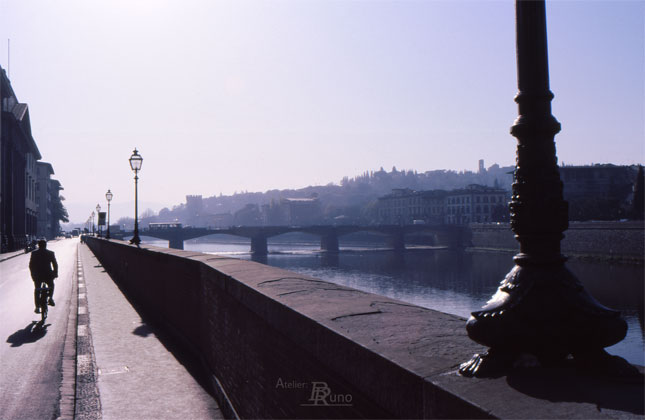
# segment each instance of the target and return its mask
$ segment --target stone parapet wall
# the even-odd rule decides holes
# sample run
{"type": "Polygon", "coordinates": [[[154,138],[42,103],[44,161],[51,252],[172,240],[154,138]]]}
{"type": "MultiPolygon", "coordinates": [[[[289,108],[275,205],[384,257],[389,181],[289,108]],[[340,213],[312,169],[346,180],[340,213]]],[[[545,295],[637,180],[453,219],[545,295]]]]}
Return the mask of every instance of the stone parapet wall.
{"type": "MultiPolygon", "coordinates": [[[[563,255],[600,257],[643,261],[645,250],[645,238],[643,222],[570,222],[569,228],[564,234],[565,236],[561,244],[563,255]]],[[[509,224],[471,224],[472,234],[472,243],[475,248],[494,249],[513,251],[519,251],[519,246],[509,224]]]]}
{"type": "MultiPolygon", "coordinates": [[[[212,379],[214,393],[226,413],[246,418],[603,418],[595,400],[578,399],[561,401],[546,393],[541,397],[522,390],[522,373],[515,374],[512,385],[506,377],[491,379],[469,379],[456,375],[458,365],[484,349],[467,338],[464,319],[257,263],[193,252],[143,246],[139,248],[121,241],[88,238],[87,243],[109,274],[136,304],[146,318],[163,327],[189,350],[212,379]]],[[[572,390],[584,385],[571,383],[572,390]]]]}

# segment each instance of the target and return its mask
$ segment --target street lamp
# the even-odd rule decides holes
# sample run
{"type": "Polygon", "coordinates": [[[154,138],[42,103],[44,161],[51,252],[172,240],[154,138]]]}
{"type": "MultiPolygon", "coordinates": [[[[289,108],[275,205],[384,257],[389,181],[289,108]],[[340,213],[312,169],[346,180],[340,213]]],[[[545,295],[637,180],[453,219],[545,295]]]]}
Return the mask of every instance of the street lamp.
{"type": "Polygon", "coordinates": [[[130,242],[138,246],[141,241],[139,237],[138,226],[138,172],[141,168],[143,159],[138,153],[137,149],[135,148],[132,155],[129,159],[130,166],[132,170],[135,174],[134,181],[135,179],[135,215],[134,234],[130,242]]]}
{"type": "Polygon", "coordinates": [[[92,227],[91,225],[92,231],[92,235],[94,235],[95,231],[95,226],[94,221],[95,213],[96,212],[92,211],[91,215],[92,227]]]}
{"type": "Polygon", "coordinates": [[[98,237],[101,237],[101,233],[100,222],[100,212],[101,208],[99,204],[98,203],[96,207],[97,217],[97,233],[98,237]]]}
{"type": "Polygon", "coordinates": [[[563,198],[563,186],[558,169],[554,138],[561,126],[551,113],[552,94],[549,87],[545,7],[544,0],[536,1],[516,0],[516,18],[518,93],[515,99],[519,107],[519,115],[511,129],[511,134],[517,138],[517,162],[514,174],[513,193],[510,205],[511,228],[520,244],[520,251],[514,258],[515,266],[501,283],[496,294],[481,310],[473,312],[467,323],[467,333],[472,340],[489,347],[488,353],[475,355],[469,362],[462,364],[459,370],[465,376],[498,376],[510,370],[523,354],[532,354],[542,366],[561,366],[571,354],[574,364],[584,371],[593,371],[609,374],[639,375],[637,371],[621,358],[611,356],[603,349],[622,340],[627,332],[627,325],[618,312],[602,306],[588,293],[577,278],[565,266],[566,258],[561,255],[560,243],[568,226],[568,204],[563,198]]]}
{"type": "Polygon", "coordinates": [[[110,190],[109,188],[105,196],[108,203],[107,222],[107,230],[106,239],[110,240],[110,203],[113,197],[113,195],[110,190]]]}

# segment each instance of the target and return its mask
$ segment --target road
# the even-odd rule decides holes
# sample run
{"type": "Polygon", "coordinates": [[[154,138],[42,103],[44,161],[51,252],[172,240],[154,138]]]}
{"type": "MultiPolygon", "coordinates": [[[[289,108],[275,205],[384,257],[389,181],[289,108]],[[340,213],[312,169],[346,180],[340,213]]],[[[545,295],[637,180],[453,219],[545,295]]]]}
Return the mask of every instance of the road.
{"type": "Polygon", "coordinates": [[[59,276],[55,282],[55,307],[51,307],[44,328],[36,328],[36,324],[41,315],[34,313],[33,286],[28,267],[30,255],[25,254],[0,263],[0,419],[55,419],[59,413],[62,355],[70,307],[73,276],[77,254],[78,238],[48,242],[48,249],[55,251],[59,267],[59,276]]]}

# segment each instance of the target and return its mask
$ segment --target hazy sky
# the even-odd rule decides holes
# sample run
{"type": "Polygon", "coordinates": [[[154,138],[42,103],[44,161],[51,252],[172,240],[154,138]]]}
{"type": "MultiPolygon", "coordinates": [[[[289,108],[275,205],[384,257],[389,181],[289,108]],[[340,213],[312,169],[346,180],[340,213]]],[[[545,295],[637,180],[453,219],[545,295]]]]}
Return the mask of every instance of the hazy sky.
{"type": "MultiPolygon", "coordinates": [[[[186,194],[211,195],[321,185],[382,167],[423,171],[435,169],[476,170],[478,159],[502,165],[514,164],[516,140],[507,133],[518,113],[513,98],[516,93],[514,6],[512,1],[415,1],[285,0],[281,1],[151,0],[0,0],[0,65],[7,70],[18,99],[29,104],[33,134],[44,160],[52,163],[73,222],[84,222],[98,202],[105,207],[104,195],[109,187],[114,194],[111,219],[133,215],[134,182],[128,159],[135,146],[144,158],[140,179],[140,211],[184,203],[186,194]]],[[[645,3],[641,1],[548,1],[547,12],[553,112],[564,128],[556,138],[559,160],[568,164],[610,163],[629,164],[644,163],[645,33],[645,3]]]]}

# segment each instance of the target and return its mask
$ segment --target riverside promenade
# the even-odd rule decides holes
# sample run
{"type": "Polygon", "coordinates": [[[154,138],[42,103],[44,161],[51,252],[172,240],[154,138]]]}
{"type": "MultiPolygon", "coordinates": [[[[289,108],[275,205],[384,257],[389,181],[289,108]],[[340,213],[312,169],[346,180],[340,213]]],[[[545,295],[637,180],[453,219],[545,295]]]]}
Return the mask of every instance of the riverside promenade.
{"type": "Polygon", "coordinates": [[[518,367],[501,376],[490,378],[467,378],[457,374],[458,365],[483,348],[466,337],[465,319],[257,263],[226,257],[87,237],[87,245],[71,239],[49,242],[59,261],[55,300],[45,325],[38,327],[33,309],[33,286],[28,273],[29,254],[2,255],[0,262],[0,331],[6,339],[0,349],[0,419],[58,418],[63,419],[294,418],[643,418],[645,412],[643,377],[634,380],[593,374],[568,366],[550,368],[518,367]]]}
{"type": "Polygon", "coordinates": [[[76,408],[75,419],[217,419],[224,418],[216,402],[193,377],[184,366],[159,339],[155,330],[144,321],[109,276],[86,245],[79,243],[77,268],[78,290],[76,408]]]}
{"type": "MultiPolygon", "coordinates": [[[[457,374],[458,365],[483,348],[465,337],[465,319],[252,262],[199,253],[146,246],[137,247],[124,242],[88,238],[88,244],[97,260],[81,245],[82,262],[101,271],[105,269],[138,305],[145,317],[150,316],[167,332],[185,342],[198,360],[198,371],[210,378],[215,397],[228,417],[257,418],[644,418],[643,378],[628,381],[586,373],[567,366],[555,368],[518,367],[506,375],[492,378],[466,378],[457,374]]],[[[137,330],[142,333],[147,328],[132,320],[102,344],[108,348],[116,346],[114,341],[137,330]]],[[[91,330],[94,304],[92,283],[88,279],[87,296],[91,330]]],[[[117,373],[121,362],[117,356],[115,378],[129,373],[117,373]]],[[[101,351],[96,349],[96,363],[101,368],[101,351]]],[[[147,387],[150,380],[143,377],[139,387],[147,387]]],[[[102,331],[90,331],[95,342],[102,331]]]]}

